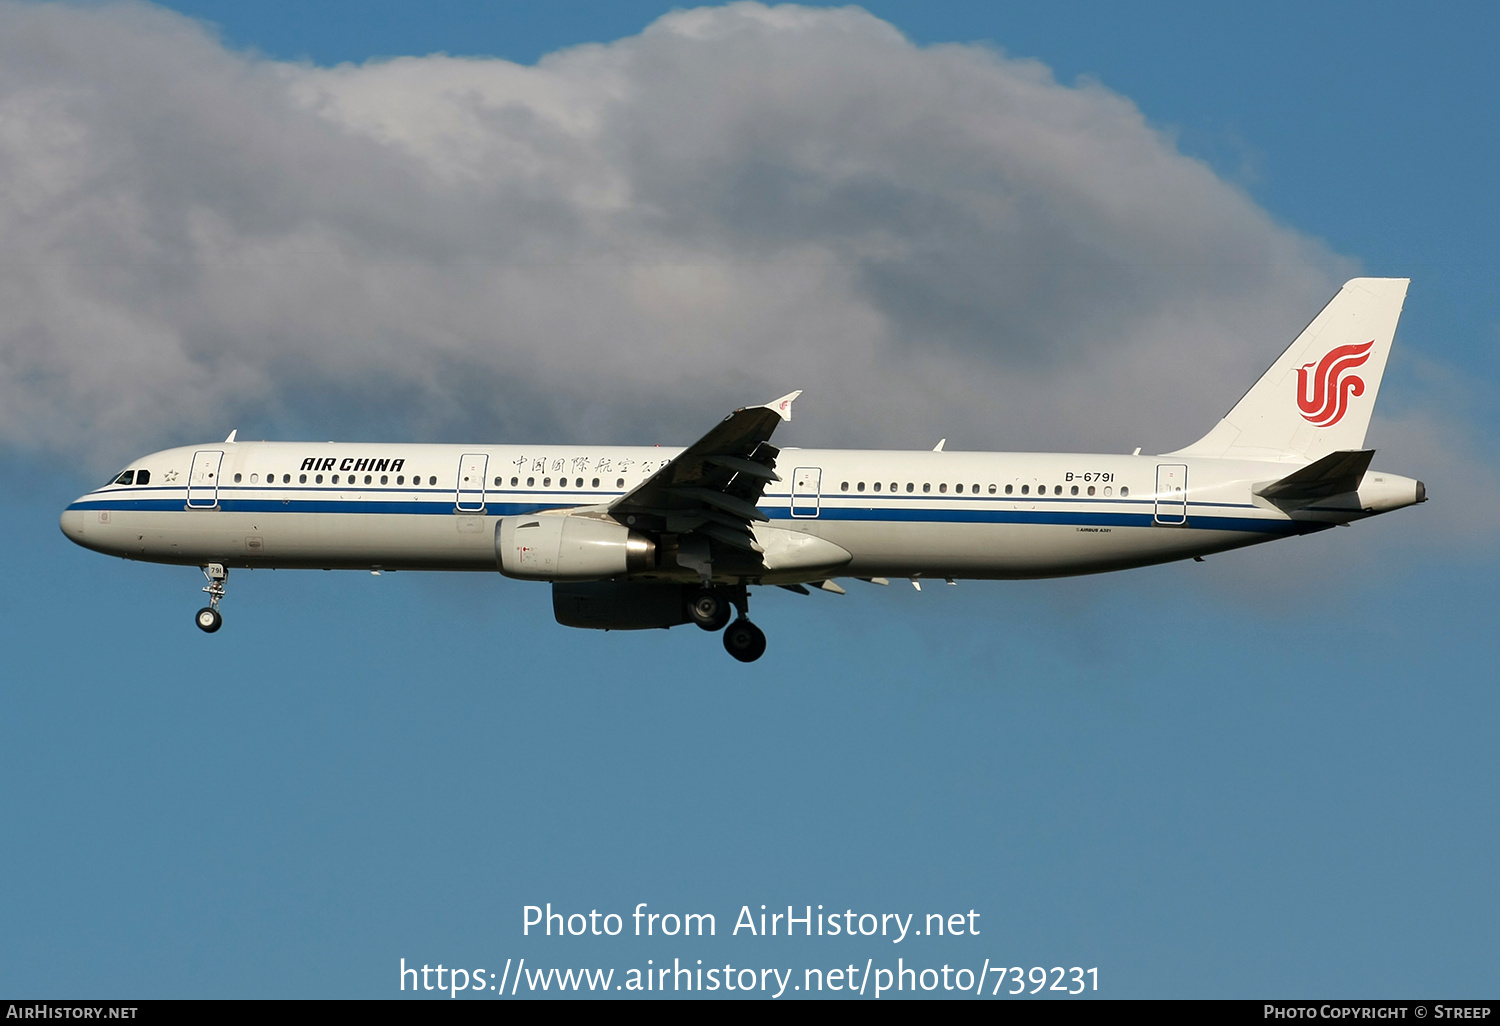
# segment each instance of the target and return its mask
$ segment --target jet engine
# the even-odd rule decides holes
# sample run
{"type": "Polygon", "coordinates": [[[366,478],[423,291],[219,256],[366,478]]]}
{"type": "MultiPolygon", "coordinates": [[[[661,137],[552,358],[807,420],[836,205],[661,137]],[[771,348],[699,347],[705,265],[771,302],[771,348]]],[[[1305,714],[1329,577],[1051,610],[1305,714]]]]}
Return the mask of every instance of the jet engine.
{"type": "Polygon", "coordinates": [[[495,540],[499,569],[505,576],[530,580],[603,580],[654,568],[656,555],[654,542],[648,537],[613,521],[572,515],[504,516],[497,522],[495,540]]]}

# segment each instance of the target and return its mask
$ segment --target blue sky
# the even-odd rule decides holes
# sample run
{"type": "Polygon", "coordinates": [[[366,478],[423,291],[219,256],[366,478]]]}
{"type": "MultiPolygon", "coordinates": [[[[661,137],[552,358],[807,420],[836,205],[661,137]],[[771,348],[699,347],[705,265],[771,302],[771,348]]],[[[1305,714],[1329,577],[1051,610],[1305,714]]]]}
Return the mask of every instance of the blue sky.
{"type": "MultiPolygon", "coordinates": [[[[1193,563],[1077,580],[880,589],[853,583],[847,596],[757,594],[753,609],[772,642],[764,660],[742,668],[699,631],[595,635],[553,624],[546,590],[495,577],[235,572],[219,635],[195,631],[197,571],[114,562],[70,545],[55,528],[60,507],[135,452],[225,434],[212,408],[143,403],[110,419],[36,369],[8,323],[3,356],[34,395],[35,432],[0,417],[7,480],[4,593],[0,842],[0,991],[37,996],[393,997],[399,963],[643,967],[647,959],[793,968],[875,962],[1096,966],[1105,996],[1482,996],[1496,991],[1497,821],[1494,453],[1497,326],[1496,82],[1486,50],[1497,20],[1489,9],[1271,5],[1234,15],[1193,5],[1052,4],[1016,11],[989,4],[869,4],[918,47],[907,75],[938,67],[934,44],[983,42],[1050,67],[1065,91],[1090,78],[1214,172],[1213,210],[1249,197],[1232,243],[1312,256],[1295,283],[1260,273],[1244,294],[1278,303],[1267,331],[1313,315],[1304,299],[1342,269],[1414,278],[1371,438],[1382,466],[1427,480],[1433,502],[1342,531],[1193,563]],[[884,941],[726,937],[741,904],[879,912],[980,911],[980,937],[884,941]],[[714,912],[721,936],[705,941],[522,938],[521,906],[549,902],[558,908],[714,912]]],[[[344,369],[383,359],[362,403],[293,340],[262,363],[235,363],[235,337],[193,365],[260,397],[227,413],[258,437],[320,437],[329,430],[450,442],[500,428],[678,442],[770,384],[737,371],[683,399],[578,385],[576,418],[515,392],[522,411],[438,416],[413,400],[422,372],[351,340],[344,369]]],[[[670,8],[662,4],[181,4],[168,7],[219,25],[232,60],[332,64],[441,52],[533,62],[559,49],[632,37],[670,8]]],[[[1102,404],[1123,426],[1071,423],[1061,391],[1022,421],[935,397],[900,426],[919,441],[961,424],[971,448],[1109,439],[1126,451],[1158,420],[1177,432],[1208,423],[1161,392],[1102,404]]],[[[1038,348],[993,365],[960,328],[916,305],[880,308],[910,331],[944,340],[938,358],[1045,391],[1101,352],[1038,348]]],[[[888,394],[838,396],[831,375],[784,441],[844,443],[888,394]]],[[[1170,303],[1187,226],[1139,258],[1166,269],[1145,279],[1170,303]]],[[[119,288],[133,314],[218,301],[209,295],[119,288]]],[[[234,220],[224,183],[153,179],[234,220]]],[[[1250,381],[1219,379],[1215,362],[1202,409],[1221,411],[1250,381]]],[[[468,225],[438,221],[422,244],[441,262],[468,225]]],[[[175,323],[211,338],[233,319],[216,308],[175,323]]],[[[1108,370],[1122,381],[1153,351],[1144,341],[1108,370]]],[[[210,55],[155,22],[141,36],[210,55]]],[[[31,72],[0,52],[9,96],[31,72]]],[[[298,308],[325,351],[346,342],[298,308]]],[[[1244,362],[1257,367],[1286,340],[1273,332],[1244,362]]],[[[247,290],[242,316],[285,296],[247,290]]],[[[24,271],[6,264],[0,286],[20,297],[24,271]]],[[[1045,305],[1088,306],[1072,283],[1045,305]]],[[[442,266],[460,277],[488,242],[442,266]]],[[[939,267],[948,236],[919,237],[939,267]]],[[[178,135],[147,151],[168,164],[178,135]]],[[[1232,275],[1211,285],[1237,302],[1232,275]]],[[[87,19],[44,31],[88,33],[87,19]]]]}

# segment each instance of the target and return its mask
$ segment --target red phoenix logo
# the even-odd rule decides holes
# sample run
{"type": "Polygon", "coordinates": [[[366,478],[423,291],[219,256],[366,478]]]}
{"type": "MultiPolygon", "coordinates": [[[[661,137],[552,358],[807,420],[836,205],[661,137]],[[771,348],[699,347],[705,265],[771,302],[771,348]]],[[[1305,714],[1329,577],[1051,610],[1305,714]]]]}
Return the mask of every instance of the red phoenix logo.
{"type": "Polygon", "coordinates": [[[1365,387],[1362,378],[1349,372],[1367,362],[1374,343],[1373,339],[1367,343],[1341,346],[1329,351],[1319,362],[1306,364],[1298,369],[1298,403],[1304,419],[1320,427],[1332,426],[1340,421],[1347,411],[1350,397],[1362,395],[1365,387]],[[1311,389],[1309,383],[1310,371],[1312,379],[1311,389]]]}

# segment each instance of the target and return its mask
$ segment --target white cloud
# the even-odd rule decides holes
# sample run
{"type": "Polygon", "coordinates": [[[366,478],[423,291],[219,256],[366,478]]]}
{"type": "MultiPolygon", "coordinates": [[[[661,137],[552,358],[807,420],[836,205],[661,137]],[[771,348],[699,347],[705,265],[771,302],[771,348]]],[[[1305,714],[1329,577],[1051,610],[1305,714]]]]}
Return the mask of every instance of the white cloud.
{"type": "Polygon", "coordinates": [[[432,55],[322,68],[230,52],[196,23],[149,6],[0,6],[0,445],[103,461],[228,431],[497,441],[605,437],[686,443],[730,407],[805,387],[791,443],[925,446],[945,434],[956,448],[1173,448],[1205,431],[1354,268],[1269,215],[1150,125],[1130,101],[1095,84],[1059,85],[1044,66],[976,46],[916,46],[867,12],[740,4],[668,14],[631,39],[555,52],[534,66],[432,55]]]}

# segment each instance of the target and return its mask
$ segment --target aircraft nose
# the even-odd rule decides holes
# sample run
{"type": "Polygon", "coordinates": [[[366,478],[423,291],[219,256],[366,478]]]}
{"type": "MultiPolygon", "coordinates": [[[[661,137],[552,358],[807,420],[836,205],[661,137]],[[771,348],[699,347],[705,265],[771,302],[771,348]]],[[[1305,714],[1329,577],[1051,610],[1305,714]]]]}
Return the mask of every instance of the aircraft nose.
{"type": "Polygon", "coordinates": [[[64,510],[60,517],[60,528],[67,538],[82,545],[85,532],[84,526],[85,520],[85,513],[80,510],[64,510]]]}

